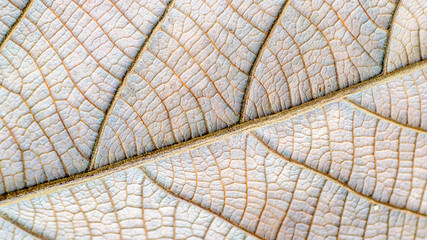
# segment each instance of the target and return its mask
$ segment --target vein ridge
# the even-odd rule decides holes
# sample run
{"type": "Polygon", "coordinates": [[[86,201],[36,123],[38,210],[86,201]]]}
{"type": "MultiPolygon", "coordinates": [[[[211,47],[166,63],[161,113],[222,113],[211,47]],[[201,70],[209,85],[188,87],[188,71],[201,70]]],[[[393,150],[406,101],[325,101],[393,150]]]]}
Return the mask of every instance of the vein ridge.
{"type": "Polygon", "coordinates": [[[389,28],[387,32],[387,35],[385,45],[385,52],[383,60],[383,64],[382,73],[385,74],[387,73],[388,59],[389,55],[390,41],[391,40],[390,37],[392,35],[394,27],[394,21],[397,15],[401,5],[404,0],[397,0],[395,8],[389,23],[389,28]]]}
{"type": "Polygon", "coordinates": [[[370,110],[351,100],[347,98],[346,97],[343,101],[349,104],[356,109],[370,115],[374,116],[374,117],[387,122],[391,124],[396,125],[401,128],[420,133],[425,134],[427,134],[427,130],[423,129],[419,127],[409,126],[411,125],[406,125],[393,119],[389,117],[386,117],[382,115],[370,110]]]}
{"type": "Polygon", "coordinates": [[[6,44],[10,39],[20,23],[22,22],[31,8],[35,1],[36,0],[29,0],[27,4],[21,11],[22,11],[21,14],[10,28],[2,40],[0,44],[0,54],[4,48],[6,44]]]}
{"type": "Polygon", "coordinates": [[[249,99],[249,92],[251,88],[253,77],[253,73],[261,58],[262,54],[267,46],[271,38],[273,33],[280,23],[280,21],[287,7],[290,4],[291,0],[285,0],[285,1],[279,11],[271,27],[267,33],[265,38],[261,46],[249,71],[248,78],[248,83],[246,84],[246,88],[244,92],[244,96],[241,107],[239,118],[239,122],[243,122],[246,121],[245,116],[247,106],[249,99]]]}
{"type": "Polygon", "coordinates": [[[381,74],[362,82],[318,98],[306,103],[290,108],[278,113],[236,124],[232,126],[183,142],[162,148],[158,150],[122,160],[102,167],[48,182],[16,191],[0,195],[0,207],[8,205],[68,188],[90,181],[96,180],[133,167],[138,167],[167,158],[179,155],[185,152],[215,143],[225,139],[245,133],[286,120],[324,106],[330,103],[341,100],[349,96],[402,77],[416,71],[422,70],[427,67],[427,59],[411,64],[386,74],[381,74]]]}
{"type": "Polygon", "coordinates": [[[125,73],[123,78],[118,87],[111,103],[108,108],[98,132],[94,147],[91,154],[87,171],[90,171],[96,168],[96,157],[100,147],[100,142],[102,138],[108,119],[112,114],[114,108],[119,98],[119,96],[125,86],[125,84],[129,78],[130,74],[134,69],[137,63],[141,59],[142,55],[148,48],[156,32],[159,30],[167,15],[174,6],[175,0],[170,0],[162,15],[160,16],[158,21],[156,25],[152,29],[148,35],[148,37],[143,43],[136,56],[129,67],[125,73]]]}
{"type": "Polygon", "coordinates": [[[30,235],[36,239],[43,240],[48,239],[32,231],[25,226],[21,224],[20,223],[15,221],[5,214],[4,213],[0,213],[0,217],[4,220],[11,224],[17,228],[21,230],[30,235]]]}
{"type": "Polygon", "coordinates": [[[385,207],[391,210],[399,211],[405,213],[413,215],[420,218],[427,218],[426,214],[421,213],[411,210],[394,206],[388,203],[382,202],[371,197],[366,196],[358,192],[350,187],[345,183],[341,182],[334,178],[323,172],[308,166],[304,164],[287,158],[282,155],[273,149],[269,146],[263,141],[255,133],[251,132],[250,135],[254,137],[262,146],[266,148],[268,152],[277,157],[283,160],[287,163],[296,166],[320,176],[327,180],[332,182],[338,185],[359,198],[364,199],[375,205],[380,205],[385,207]]]}
{"type": "Polygon", "coordinates": [[[200,209],[204,211],[207,211],[214,216],[230,224],[234,227],[238,228],[240,230],[244,231],[246,234],[255,238],[262,239],[261,237],[254,234],[254,233],[250,232],[242,227],[221,215],[192,201],[184,198],[171,191],[155,181],[143,167],[139,167],[141,168],[138,168],[149,182],[163,191],[168,195],[169,195],[179,200],[187,203],[200,209]]]}

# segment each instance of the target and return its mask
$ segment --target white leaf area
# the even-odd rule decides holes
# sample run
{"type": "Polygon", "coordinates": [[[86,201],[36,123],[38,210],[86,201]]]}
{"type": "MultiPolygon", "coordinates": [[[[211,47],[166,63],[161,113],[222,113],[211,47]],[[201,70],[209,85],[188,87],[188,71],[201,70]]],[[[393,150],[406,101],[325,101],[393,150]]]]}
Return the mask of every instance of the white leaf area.
{"type": "Polygon", "coordinates": [[[427,2],[421,0],[136,0],[0,0],[0,239],[381,239],[427,239],[427,2]]]}

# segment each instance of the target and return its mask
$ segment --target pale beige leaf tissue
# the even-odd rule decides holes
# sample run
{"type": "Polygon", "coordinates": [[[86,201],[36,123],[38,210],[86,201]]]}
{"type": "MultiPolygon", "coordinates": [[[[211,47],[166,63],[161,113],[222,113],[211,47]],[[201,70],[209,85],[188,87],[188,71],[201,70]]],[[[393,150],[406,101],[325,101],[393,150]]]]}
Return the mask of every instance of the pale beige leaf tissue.
{"type": "Polygon", "coordinates": [[[72,0],[0,0],[0,239],[427,239],[427,2],[421,0],[72,0]]]}

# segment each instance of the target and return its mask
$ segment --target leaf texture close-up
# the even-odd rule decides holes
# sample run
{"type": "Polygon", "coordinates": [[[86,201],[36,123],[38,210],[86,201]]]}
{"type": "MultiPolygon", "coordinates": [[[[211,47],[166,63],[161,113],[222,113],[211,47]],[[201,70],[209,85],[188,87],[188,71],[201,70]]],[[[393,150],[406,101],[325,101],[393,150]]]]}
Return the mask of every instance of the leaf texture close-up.
{"type": "Polygon", "coordinates": [[[0,0],[0,239],[427,239],[427,2],[422,0],[74,0],[0,0]]]}

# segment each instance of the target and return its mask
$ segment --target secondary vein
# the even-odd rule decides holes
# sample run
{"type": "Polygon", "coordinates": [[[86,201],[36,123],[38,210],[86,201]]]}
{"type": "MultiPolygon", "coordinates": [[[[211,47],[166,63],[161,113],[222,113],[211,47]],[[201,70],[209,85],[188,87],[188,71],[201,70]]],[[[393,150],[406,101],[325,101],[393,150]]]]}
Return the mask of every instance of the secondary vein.
{"type": "Polygon", "coordinates": [[[313,173],[322,177],[327,180],[332,182],[338,185],[359,198],[364,199],[375,205],[380,205],[392,210],[394,210],[417,216],[421,218],[427,218],[427,215],[422,213],[392,205],[386,202],[382,202],[371,197],[366,196],[348,186],[347,184],[340,181],[323,172],[308,166],[308,165],[286,158],[275,150],[270,147],[255,134],[251,134],[260,144],[266,148],[268,152],[289,164],[300,167],[300,168],[313,173]]]}
{"type": "Polygon", "coordinates": [[[386,117],[382,115],[370,110],[351,100],[346,98],[344,101],[348,103],[353,107],[358,110],[373,116],[378,119],[392,124],[397,126],[401,128],[420,133],[425,134],[427,134],[427,130],[423,129],[422,128],[408,125],[406,125],[393,119],[389,117],[386,117]]]}
{"type": "Polygon", "coordinates": [[[213,211],[205,207],[204,207],[197,203],[184,198],[170,190],[166,188],[162,185],[156,182],[144,168],[139,168],[139,169],[147,180],[152,184],[160,189],[168,195],[172,196],[180,201],[187,203],[200,209],[204,211],[208,211],[209,213],[222,220],[228,223],[242,231],[243,231],[248,235],[257,238],[264,239],[259,236],[258,236],[251,232],[243,228],[236,223],[226,218],[220,214],[213,211]]]}
{"type": "Polygon", "coordinates": [[[20,23],[22,22],[31,8],[35,1],[36,0],[29,0],[26,6],[20,11],[22,11],[21,14],[14,23],[6,34],[2,40],[0,44],[0,54],[4,48],[6,44],[10,39],[20,23]]]}
{"type": "Polygon", "coordinates": [[[206,135],[182,142],[151,152],[140,155],[107,165],[100,168],[44,183],[34,186],[16,191],[0,195],[0,207],[37,197],[81,184],[90,181],[96,180],[133,167],[138,167],[164,159],[179,155],[186,152],[224,140],[225,139],[245,133],[286,120],[324,106],[330,103],[341,100],[353,94],[358,93],[387,82],[400,78],[413,72],[421,70],[427,67],[427,60],[423,60],[386,74],[381,74],[365,81],[338,91],[318,98],[306,103],[302,104],[272,115],[236,124],[230,127],[213,132],[206,135]]]}
{"type": "Polygon", "coordinates": [[[272,26],[267,33],[263,43],[262,44],[249,71],[248,84],[247,82],[246,88],[244,92],[244,97],[242,102],[240,114],[239,118],[239,122],[243,122],[246,120],[245,117],[246,110],[249,99],[249,91],[250,91],[253,80],[254,74],[255,69],[259,62],[263,53],[265,50],[271,38],[273,33],[280,23],[280,19],[281,20],[286,8],[292,0],[285,0],[285,1],[278,13],[278,14],[273,23],[272,26]]]}
{"type": "Polygon", "coordinates": [[[100,144],[105,128],[108,123],[108,118],[112,115],[114,108],[117,103],[119,99],[120,94],[125,86],[135,67],[141,58],[144,52],[148,49],[149,45],[154,37],[155,33],[159,30],[167,15],[173,7],[175,0],[171,0],[166,7],[163,13],[160,17],[158,22],[148,35],[148,38],[144,42],[138,52],[134,60],[129,67],[126,72],[116,92],[104,118],[101,124],[94,147],[92,151],[87,171],[90,171],[96,168],[96,158],[98,151],[99,153],[100,144]]]}

